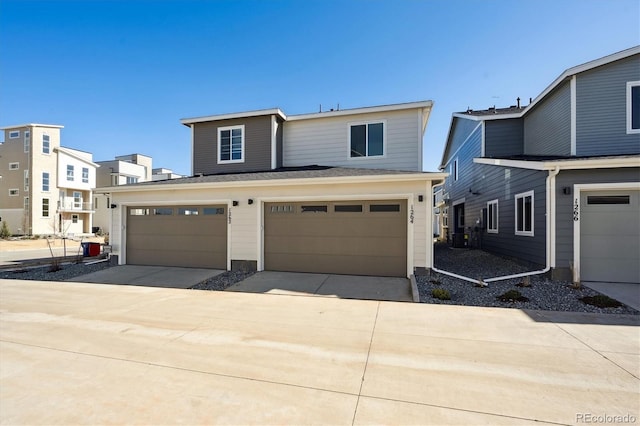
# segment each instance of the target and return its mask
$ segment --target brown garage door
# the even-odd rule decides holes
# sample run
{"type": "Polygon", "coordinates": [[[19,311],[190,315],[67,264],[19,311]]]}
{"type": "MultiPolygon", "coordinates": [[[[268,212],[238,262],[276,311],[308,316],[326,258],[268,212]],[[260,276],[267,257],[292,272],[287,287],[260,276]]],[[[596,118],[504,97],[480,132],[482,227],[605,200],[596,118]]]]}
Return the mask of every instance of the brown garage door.
{"type": "Polygon", "coordinates": [[[227,239],[226,206],[217,204],[216,206],[192,206],[132,207],[128,208],[126,254],[128,264],[194,267],[227,269],[227,239]]]}
{"type": "Polygon", "coordinates": [[[269,270],[286,271],[405,277],[407,272],[407,221],[406,200],[387,200],[379,201],[302,202],[290,203],[265,203],[265,242],[265,269],[269,270]]]}

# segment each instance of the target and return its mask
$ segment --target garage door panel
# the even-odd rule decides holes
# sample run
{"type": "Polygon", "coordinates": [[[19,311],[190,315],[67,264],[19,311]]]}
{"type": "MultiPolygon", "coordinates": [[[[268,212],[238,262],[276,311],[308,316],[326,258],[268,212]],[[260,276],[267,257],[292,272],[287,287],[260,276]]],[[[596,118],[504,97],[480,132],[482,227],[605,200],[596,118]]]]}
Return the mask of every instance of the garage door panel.
{"type": "Polygon", "coordinates": [[[405,272],[400,275],[394,271],[402,270],[406,272],[406,257],[376,256],[378,257],[364,256],[324,255],[323,260],[319,262],[317,256],[306,254],[298,254],[291,253],[287,254],[279,254],[271,256],[269,270],[280,271],[325,273],[351,275],[363,275],[357,271],[366,271],[367,275],[378,276],[404,276],[405,272]]]}
{"type": "MultiPolygon", "coordinates": [[[[196,210],[199,214],[190,215],[178,214],[180,206],[162,207],[174,213],[170,215],[129,215],[127,222],[127,263],[133,264],[171,266],[216,268],[221,269],[226,269],[227,261],[227,229],[226,218],[225,214],[203,215],[204,208],[189,206],[187,210],[192,211],[196,210]]],[[[221,211],[226,211],[226,206],[205,206],[215,209],[220,207],[221,211]]],[[[154,211],[146,207],[138,210],[145,211],[154,211]]]]}
{"type": "Polygon", "coordinates": [[[266,203],[265,208],[265,268],[272,270],[365,275],[406,276],[407,256],[407,223],[406,200],[356,201],[286,203],[288,210],[277,212],[279,203],[266,203]],[[392,211],[373,212],[369,210],[372,204],[379,205],[390,205],[392,211]],[[362,211],[350,212],[336,211],[335,206],[353,206],[362,211]],[[303,210],[319,209],[327,211],[313,212],[303,210]]]}
{"type": "Polygon", "coordinates": [[[585,281],[620,282],[640,283],[640,216],[639,199],[640,191],[634,190],[608,190],[606,191],[584,191],[581,195],[580,252],[580,271],[581,279],[585,281]]]}

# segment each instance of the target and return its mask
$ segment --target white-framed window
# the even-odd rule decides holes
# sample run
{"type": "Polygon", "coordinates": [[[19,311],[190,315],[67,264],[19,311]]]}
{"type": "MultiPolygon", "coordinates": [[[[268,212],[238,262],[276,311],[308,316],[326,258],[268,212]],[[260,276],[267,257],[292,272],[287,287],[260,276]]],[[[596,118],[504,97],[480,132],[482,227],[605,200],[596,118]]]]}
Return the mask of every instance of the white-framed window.
{"type": "Polygon", "coordinates": [[[25,196],[24,199],[24,207],[25,213],[27,213],[29,212],[30,200],[28,196],[25,196]]]}
{"type": "Polygon", "coordinates": [[[9,188],[9,196],[19,196],[19,189],[15,188],[11,188],[10,190],[9,188]]]}
{"type": "Polygon", "coordinates": [[[72,223],[77,224],[79,220],[79,215],[75,214],[73,214],[72,217],[72,223]]]}
{"type": "Polygon", "coordinates": [[[83,167],[82,170],[82,182],[85,183],[89,183],[89,169],[83,167]]]}
{"type": "Polygon", "coordinates": [[[529,191],[515,195],[515,235],[534,236],[534,191],[529,191]]]}
{"type": "Polygon", "coordinates": [[[487,233],[498,233],[498,216],[499,212],[498,207],[498,199],[487,202],[487,233]]]}
{"type": "Polygon", "coordinates": [[[442,221],[442,225],[443,227],[447,227],[449,226],[448,221],[449,217],[448,216],[449,208],[447,207],[446,206],[443,210],[442,221]]]}
{"type": "Polygon", "coordinates": [[[49,172],[42,172],[42,191],[45,192],[49,192],[50,188],[50,176],[49,172]]]}
{"type": "Polygon", "coordinates": [[[25,192],[29,190],[29,172],[28,170],[24,170],[24,190],[25,192]]]}
{"type": "Polygon", "coordinates": [[[386,121],[382,121],[358,123],[349,123],[349,158],[377,157],[381,157],[385,156],[386,143],[386,121]]]}
{"type": "Polygon", "coordinates": [[[24,133],[24,152],[27,153],[30,151],[30,132],[31,131],[27,130],[24,133]]]}
{"type": "Polygon", "coordinates": [[[72,165],[67,165],[67,181],[73,181],[74,179],[74,166],[72,165]]]}
{"type": "Polygon", "coordinates": [[[633,81],[631,82],[627,82],[626,101],[626,111],[627,117],[626,121],[627,125],[627,133],[629,134],[640,133],[640,81],[633,81]]]}
{"type": "Polygon", "coordinates": [[[240,163],[244,162],[245,154],[245,126],[243,125],[238,126],[222,127],[218,128],[218,140],[217,145],[218,159],[217,164],[233,163],[240,163]]]}
{"type": "Polygon", "coordinates": [[[50,136],[46,134],[43,134],[42,145],[42,153],[45,154],[50,154],[50,136]]]}
{"type": "Polygon", "coordinates": [[[42,217],[49,217],[49,199],[47,198],[43,198],[42,201],[42,217]]]}
{"type": "Polygon", "coordinates": [[[126,183],[129,184],[133,184],[138,182],[138,177],[128,176],[126,178],[126,183]]]}
{"type": "Polygon", "coordinates": [[[81,209],[82,207],[82,196],[81,192],[74,191],[73,194],[73,208],[76,209],[81,209]]]}
{"type": "Polygon", "coordinates": [[[10,131],[9,134],[9,138],[11,139],[15,139],[20,137],[20,131],[16,130],[17,131],[10,131]]]}
{"type": "Polygon", "coordinates": [[[19,170],[19,162],[12,162],[10,163],[9,164],[9,170],[19,170]]]}

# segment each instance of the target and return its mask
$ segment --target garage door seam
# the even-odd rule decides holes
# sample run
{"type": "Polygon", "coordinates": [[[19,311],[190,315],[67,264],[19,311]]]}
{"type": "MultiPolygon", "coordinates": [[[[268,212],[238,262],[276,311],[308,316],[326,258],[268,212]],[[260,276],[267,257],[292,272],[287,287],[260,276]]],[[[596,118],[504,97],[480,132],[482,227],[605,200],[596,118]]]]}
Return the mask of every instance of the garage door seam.
{"type": "Polygon", "coordinates": [[[372,330],[364,368],[363,372],[360,386],[357,397],[356,405],[354,411],[354,415],[352,421],[352,426],[354,425],[361,396],[367,369],[370,355],[372,346],[372,344],[378,317],[380,305],[381,302],[377,301],[376,313],[372,330]]]}

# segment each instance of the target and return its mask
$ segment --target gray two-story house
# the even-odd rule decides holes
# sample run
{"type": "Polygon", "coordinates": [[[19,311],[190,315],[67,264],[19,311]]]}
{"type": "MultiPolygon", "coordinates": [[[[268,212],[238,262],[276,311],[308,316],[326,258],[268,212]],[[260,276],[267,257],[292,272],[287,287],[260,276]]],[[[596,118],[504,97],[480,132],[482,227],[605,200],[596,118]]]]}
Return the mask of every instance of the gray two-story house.
{"type": "Polygon", "coordinates": [[[477,111],[470,110],[453,114],[440,169],[451,173],[444,183],[442,212],[448,238],[455,246],[472,246],[521,260],[544,272],[550,271],[554,278],[578,281],[640,282],[640,58],[639,46],[568,69],[528,105],[477,111]]]}
{"type": "Polygon", "coordinates": [[[417,269],[431,268],[432,259],[432,189],[444,180],[444,173],[426,173],[422,171],[423,137],[432,105],[431,101],[416,102],[294,115],[287,115],[277,108],[183,119],[181,123],[191,129],[192,177],[99,189],[101,193],[108,194],[112,204],[111,244],[120,264],[164,265],[226,269],[249,268],[256,270],[268,270],[409,277],[417,269]]]}

